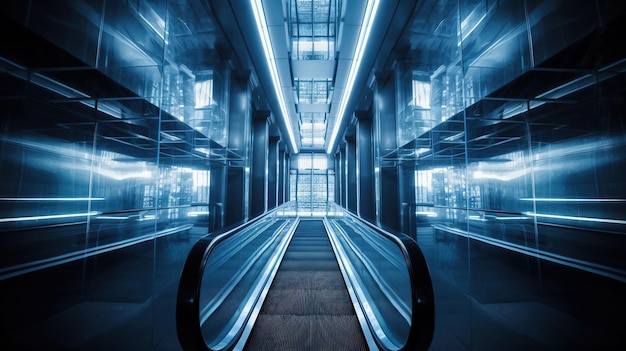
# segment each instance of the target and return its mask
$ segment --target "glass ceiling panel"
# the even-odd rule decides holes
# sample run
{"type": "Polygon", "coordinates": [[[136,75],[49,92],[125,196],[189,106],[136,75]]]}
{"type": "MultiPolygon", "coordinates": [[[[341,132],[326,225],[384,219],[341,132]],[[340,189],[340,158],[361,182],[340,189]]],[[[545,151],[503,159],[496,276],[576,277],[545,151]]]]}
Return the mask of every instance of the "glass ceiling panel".
{"type": "Polygon", "coordinates": [[[305,113],[300,113],[301,123],[326,123],[326,115],[325,113],[317,112],[307,112],[305,113]]]}
{"type": "Polygon", "coordinates": [[[296,78],[294,81],[296,89],[296,103],[301,104],[329,104],[330,90],[332,80],[328,79],[324,80],[301,80],[296,78]]]}
{"type": "Polygon", "coordinates": [[[328,60],[334,58],[335,45],[336,19],[336,12],[337,4],[336,0],[291,0],[290,5],[290,19],[293,48],[295,55],[295,59],[303,59],[328,60]]]}
{"type": "Polygon", "coordinates": [[[326,124],[324,123],[303,123],[302,125],[301,123],[301,128],[302,134],[315,134],[319,135],[325,133],[326,128],[326,124]]]}
{"type": "Polygon", "coordinates": [[[325,24],[316,23],[314,24],[313,25],[314,31],[314,35],[317,37],[329,37],[332,29],[335,28],[325,24]]]}
{"type": "Polygon", "coordinates": [[[300,121],[301,143],[303,147],[324,147],[326,138],[326,113],[300,113],[300,121]]]}
{"type": "MultiPolygon", "coordinates": [[[[336,44],[337,8],[339,0],[289,0],[289,7],[292,50],[292,58],[296,60],[331,60],[335,58],[336,44]]],[[[329,104],[332,93],[332,79],[313,80],[309,79],[305,80],[294,77],[294,96],[297,104],[329,104]]],[[[300,125],[301,147],[323,148],[326,142],[327,126],[326,121],[327,117],[325,113],[300,113],[300,125]]]]}
{"type": "Polygon", "coordinates": [[[313,25],[311,24],[302,23],[298,23],[297,28],[297,33],[299,37],[311,37],[313,34],[313,25]]]}
{"type": "Polygon", "coordinates": [[[325,138],[319,137],[312,138],[310,137],[304,137],[301,139],[301,143],[302,147],[311,147],[320,148],[324,147],[325,143],[325,138]]]}

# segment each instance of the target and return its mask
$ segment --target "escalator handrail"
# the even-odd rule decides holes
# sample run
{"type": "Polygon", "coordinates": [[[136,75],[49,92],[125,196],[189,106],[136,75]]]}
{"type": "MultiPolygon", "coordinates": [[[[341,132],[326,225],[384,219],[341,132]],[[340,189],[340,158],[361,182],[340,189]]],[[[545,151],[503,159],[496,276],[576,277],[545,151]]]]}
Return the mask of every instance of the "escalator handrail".
{"type": "Polygon", "coordinates": [[[398,246],[404,257],[407,268],[411,286],[411,322],[409,336],[404,346],[400,350],[427,350],[432,340],[434,332],[435,320],[434,294],[428,266],[424,256],[421,250],[415,241],[405,234],[388,231],[381,228],[341,207],[336,205],[337,208],[348,215],[359,223],[366,225],[398,246]]]}
{"type": "Polygon", "coordinates": [[[206,344],[202,333],[200,319],[200,293],[203,275],[208,259],[214,248],[223,241],[265,218],[274,215],[280,208],[276,208],[225,232],[208,234],[200,239],[194,245],[190,251],[187,258],[182,271],[178,289],[176,304],[176,325],[179,342],[184,350],[210,350],[206,344]]]}

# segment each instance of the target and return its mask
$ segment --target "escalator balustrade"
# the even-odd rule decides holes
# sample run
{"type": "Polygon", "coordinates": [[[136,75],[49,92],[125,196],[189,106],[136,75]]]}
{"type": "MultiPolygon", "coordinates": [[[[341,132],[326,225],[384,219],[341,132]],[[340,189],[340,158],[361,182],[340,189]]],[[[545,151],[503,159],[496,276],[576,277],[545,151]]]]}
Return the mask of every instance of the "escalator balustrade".
{"type": "Polygon", "coordinates": [[[280,215],[281,211],[273,211],[228,232],[203,238],[193,248],[188,258],[180,280],[177,304],[177,330],[181,346],[187,350],[426,350],[431,342],[434,326],[434,303],[428,267],[416,243],[406,236],[383,231],[351,214],[340,210],[325,217],[308,218],[280,215]]]}

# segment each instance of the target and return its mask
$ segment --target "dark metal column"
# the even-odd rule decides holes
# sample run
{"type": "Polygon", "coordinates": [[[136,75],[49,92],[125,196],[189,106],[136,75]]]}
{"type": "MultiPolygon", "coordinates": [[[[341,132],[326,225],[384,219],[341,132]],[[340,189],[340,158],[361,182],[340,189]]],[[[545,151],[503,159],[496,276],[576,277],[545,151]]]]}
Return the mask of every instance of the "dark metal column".
{"type": "Polygon", "coordinates": [[[348,180],[347,169],[347,150],[345,140],[341,146],[341,168],[342,172],[341,179],[342,186],[341,199],[341,206],[347,209],[348,180]]]}
{"type": "Polygon", "coordinates": [[[225,219],[225,209],[224,207],[227,187],[226,182],[227,166],[223,165],[211,165],[210,180],[211,188],[209,192],[209,209],[210,215],[209,214],[208,232],[214,232],[224,227],[225,219]]]}
{"type": "Polygon", "coordinates": [[[398,166],[399,190],[399,202],[401,206],[400,221],[400,230],[404,233],[415,239],[416,239],[417,230],[416,223],[417,218],[415,213],[416,209],[415,188],[415,167],[413,163],[406,163],[398,166]]]}
{"type": "Polygon", "coordinates": [[[279,153],[279,137],[270,137],[269,142],[268,151],[268,155],[267,182],[267,208],[270,209],[275,208],[279,202],[278,197],[278,193],[279,183],[278,185],[279,163],[278,155],[279,153]]]}
{"type": "Polygon", "coordinates": [[[285,177],[284,184],[284,190],[285,192],[284,197],[284,201],[286,202],[290,201],[292,196],[291,191],[291,176],[292,178],[291,169],[291,160],[290,155],[286,150],[285,155],[284,176],[285,177]]]}
{"type": "Polygon", "coordinates": [[[277,195],[277,201],[278,201],[277,205],[280,205],[286,202],[286,187],[289,187],[286,183],[288,169],[285,168],[286,164],[286,153],[279,142],[278,163],[278,172],[277,195]]]}
{"type": "Polygon", "coordinates": [[[356,141],[354,137],[350,137],[346,139],[346,162],[345,166],[346,174],[346,208],[352,212],[357,213],[357,180],[356,149],[356,141]]]}
{"type": "Polygon", "coordinates": [[[357,117],[358,121],[356,127],[356,149],[357,181],[357,212],[361,217],[375,221],[376,217],[374,177],[374,159],[372,129],[372,115],[370,111],[361,113],[357,113],[357,117]]]}
{"type": "Polygon", "coordinates": [[[384,156],[397,149],[395,98],[394,80],[392,75],[386,79],[378,79],[375,84],[374,93],[376,97],[374,99],[374,114],[375,148],[376,155],[375,160],[375,167],[379,168],[378,191],[379,198],[378,209],[378,222],[393,229],[400,230],[400,208],[398,176],[398,169],[394,161],[388,161],[384,160],[384,156]],[[384,104],[379,102],[384,100],[384,104]]]}
{"type": "Polygon", "coordinates": [[[335,167],[335,202],[343,207],[343,192],[342,190],[344,186],[343,183],[343,177],[344,169],[342,161],[343,157],[342,156],[342,152],[338,151],[335,155],[334,161],[335,167]]]}
{"type": "Polygon", "coordinates": [[[226,171],[226,185],[225,189],[226,195],[224,199],[224,225],[227,226],[243,221],[247,216],[249,184],[245,170],[249,165],[250,136],[251,128],[250,118],[251,112],[250,108],[251,103],[241,104],[242,100],[250,102],[251,93],[248,83],[248,75],[240,77],[233,76],[231,82],[230,97],[228,150],[233,159],[226,161],[228,164],[226,171]]]}
{"type": "Polygon", "coordinates": [[[267,118],[269,117],[269,111],[255,111],[253,115],[252,124],[252,146],[250,172],[250,206],[249,215],[251,219],[267,211],[268,207],[268,180],[267,176],[268,166],[269,142],[269,126],[267,118]]]}

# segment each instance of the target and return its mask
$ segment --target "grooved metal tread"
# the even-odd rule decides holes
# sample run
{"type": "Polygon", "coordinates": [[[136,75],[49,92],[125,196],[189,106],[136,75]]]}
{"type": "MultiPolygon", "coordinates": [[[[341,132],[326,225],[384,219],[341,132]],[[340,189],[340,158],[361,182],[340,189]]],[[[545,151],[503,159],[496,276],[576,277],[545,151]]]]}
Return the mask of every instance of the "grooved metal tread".
{"type": "Polygon", "coordinates": [[[270,289],[245,348],[251,350],[369,350],[366,343],[322,221],[318,220],[301,220],[296,230],[270,289]]]}

